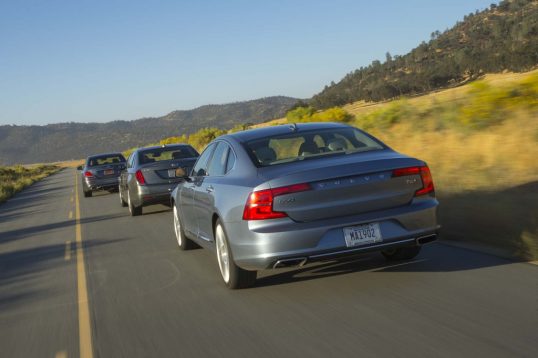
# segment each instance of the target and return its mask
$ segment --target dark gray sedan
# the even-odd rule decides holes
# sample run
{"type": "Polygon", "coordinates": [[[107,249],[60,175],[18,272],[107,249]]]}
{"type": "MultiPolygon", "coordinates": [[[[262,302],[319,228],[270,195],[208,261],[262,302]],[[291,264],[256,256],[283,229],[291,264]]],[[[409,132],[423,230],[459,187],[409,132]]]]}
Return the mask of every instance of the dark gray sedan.
{"type": "Polygon", "coordinates": [[[247,287],[254,284],[258,270],[303,265],[308,262],[333,259],[370,251],[380,251],[389,260],[413,259],[419,252],[422,245],[436,239],[439,226],[437,222],[437,205],[432,178],[427,165],[423,161],[397,153],[376,139],[362,131],[346,125],[330,123],[312,123],[269,127],[230,134],[218,138],[208,145],[197,161],[190,176],[172,194],[175,233],[180,249],[187,249],[196,244],[215,250],[221,275],[226,285],[231,288],[247,287]]]}
{"type": "Polygon", "coordinates": [[[91,197],[93,192],[97,190],[118,190],[118,178],[121,172],[126,166],[126,161],[124,157],[121,153],[109,153],[105,154],[94,155],[87,158],[84,166],[78,167],[82,174],[82,184],[83,192],[85,197],[91,197]]]}
{"type": "Polygon", "coordinates": [[[170,204],[170,194],[177,184],[184,180],[185,174],[191,170],[199,154],[194,148],[186,144],[179,144],[175,145],[168,145],[140,148],[132,152],[127,161],[127,169],[121,173],[119,184],[119,196],[122,207],[127,205],[132,216],[141,215],[143,206],[162,203],[166,204],[170,204]]]}

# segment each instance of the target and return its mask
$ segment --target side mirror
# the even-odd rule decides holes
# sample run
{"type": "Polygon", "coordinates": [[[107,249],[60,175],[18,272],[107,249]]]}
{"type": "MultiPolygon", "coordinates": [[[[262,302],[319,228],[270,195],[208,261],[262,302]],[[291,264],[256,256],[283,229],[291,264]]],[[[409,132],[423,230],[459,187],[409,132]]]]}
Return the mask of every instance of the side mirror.
{"type": "Polygon", "coordinates": [[[84,168],[82,167],[84,166],[80,165],[78,167],[77,165],[77,170],[80,171],[84,168]]]}

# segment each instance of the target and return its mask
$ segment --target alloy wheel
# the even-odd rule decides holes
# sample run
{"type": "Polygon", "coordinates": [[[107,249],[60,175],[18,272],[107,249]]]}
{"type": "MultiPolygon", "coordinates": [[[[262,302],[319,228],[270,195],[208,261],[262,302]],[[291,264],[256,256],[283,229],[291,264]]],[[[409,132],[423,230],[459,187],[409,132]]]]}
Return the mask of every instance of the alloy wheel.
{"type": "Polygon", "coordinates": [[[129,212],[132,214],[132,210],[131,199],[129,191],[127,191],[127,199],[129,212]]]}
{"type": "Polygon", "coordinates": [[[228,283],[230,279],[230,260],[228,248],[226,241],[225,235],[221,225],[216,226],[216,248],[219,267],[222,276],[224,281],[228,283]]]}
{"type": "Polygon", "coordinates": [[[178,216],[178,212],[176,207],[174,203],[173,213],[174,215],[174,228],[176,236],[177,241],[179,246],[181,247],[182,243],[181,226],[181,224],[178,216]]]}

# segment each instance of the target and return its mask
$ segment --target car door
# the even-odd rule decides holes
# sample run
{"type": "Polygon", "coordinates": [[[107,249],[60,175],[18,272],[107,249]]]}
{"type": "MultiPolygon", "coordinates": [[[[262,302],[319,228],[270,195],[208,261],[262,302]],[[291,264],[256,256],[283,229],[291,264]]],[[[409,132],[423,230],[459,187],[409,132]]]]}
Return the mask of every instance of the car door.
{"type": "Polygon", "coordinates": [[[194,165],[189,181],[185,181],[182,185],[179,195],[179,207],[180,207],[182,223],[185,231],[198,238],[198,226],[196,218],[196,207],[197,205],[194,201],[195,195],[194,195],[196,187],[202,184],[207,173],[207,167],[210,159],[215,148],[215,144],[210,144],[202,153],[194,165]]]}
{"type": "Polygon", "coordinates": [[[230,149],[228,144],[223,141],[219,141],[209,162],[208,167],[207,174],[199,184],[194,187],[194,199],[196,203],[196,218],[198,225],[198,236],[205,241],[213,241],[213,224],[212,220],[215,206],[215,196],[219,195],[218,188],[218,184],[226,173],[227,160],[230,149]]]}
{"type": "Polygon", "coordinates": [[[120,179],[124,195],[125,198],[127,195],[128,186],[130,177],[129,176],[130,172],[132,172],[132,169],[134,165],[135,155],[136,152],[133,152],[129,157],[127,163],[127,167],[121,174],[121,179],[120,179]]]}
{"type": "Polygon", "coordinates": [[[126,176],[127,170],[130,166],[132,156],[132,152],[131,154],[126,161],[126,168],[121,171],[119,179],[119,189],[122,193],[123,196],[125,193],[126,180],[126,176]]]}

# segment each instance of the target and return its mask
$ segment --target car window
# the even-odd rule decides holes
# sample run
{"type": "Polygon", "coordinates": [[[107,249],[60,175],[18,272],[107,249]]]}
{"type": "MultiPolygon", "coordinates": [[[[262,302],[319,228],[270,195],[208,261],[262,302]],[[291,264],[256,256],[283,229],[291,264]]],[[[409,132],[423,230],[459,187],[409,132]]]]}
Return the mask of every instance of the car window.
{"type": "Polygon", "coordinates": [[[88,167],[98,166],[102,165],[111,164],[121,163],[125,163],[125,158],[120,154],[114,155],[107,155],[92,157],[89,158],[87,163],[88,167]]]}
{"type": "Polygon", "coordinates": [[[342,128],[335,128],[301,131],[289,134],[253,140],[246,143],[246,146],[252,155],[255,165],[260,166],[274,165],[298,160],[322,158],[331,155],[351,155],[359,152],[385,149],[382,144],[358,129],[350,127],[342,128]]]}
{"type": "Polygon", "coordinates": [[[232,169],[235,163],[236,159],[235,154],[231,148],[230,148],[228,153],[228,157],[226,167],[226,175],[232,169]]]}
{"type": "Polygon", "coordinates": [[[131,153],[130,157],[129,155],[128,164],[128,168],[132,168],[134,165],[134,160],[135,154],[133,153],[131,153]]]}
{"type": "Polygon", "coordinates": [[[193,158],[198,157],[198,153],[192,147],[187,145],[181,146],[168,146],[143,150],[139,151],[138,158],[140,164],[146,164],[166,160],[178,159],[193,158]]]}
{"type": "Polygon", "coordinates": [[[215,148],[215,144],[210,144],[202,153],[198,159],[192,171],[192,176],[206,176],[207,174],[207,164],[210,158],[212,153],[215,148]]]}
{"type": "Polygon", "coordinates": [[[208,175],[213,176],[221,176],[225,174],[226,170],[226,164],[228,155],[229,147],[225,142],[219,142],[215,150],[209,165],[208,175]]]}

